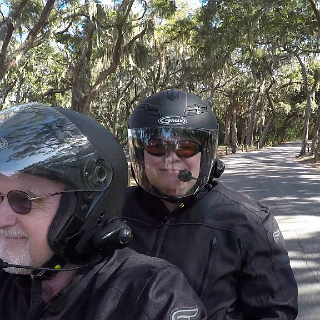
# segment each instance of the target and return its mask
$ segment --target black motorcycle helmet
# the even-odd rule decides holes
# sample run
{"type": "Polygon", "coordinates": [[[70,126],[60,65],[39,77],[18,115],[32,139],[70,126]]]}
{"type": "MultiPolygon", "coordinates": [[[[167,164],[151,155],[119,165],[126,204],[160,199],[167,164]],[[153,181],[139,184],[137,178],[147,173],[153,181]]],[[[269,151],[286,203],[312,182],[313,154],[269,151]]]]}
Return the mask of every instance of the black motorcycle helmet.
{"type": "MultiPolygon", "coordinates": [[[[136,182],[148,192],[157,196],[169,200],[182,199],[196,193],[205,186],[212,175],[212,171],[216,166],[218,135],[218,124],[216,118],[208,105],[195,95],[188,93],[184,91],[171,89],[157,93],[147,98],[138,105],[134,110],[128,122],[128,144],[132,168],[136,182]],[[190,190],[182,194],[171,195],[165,194],[152,185],[147,176],[144,159],[145,152],[148,152],[150,142],[155,137],[161,137],[165,140],[172,141],[181,141],[186,138],[197,141],[200,145],[201,159],[199,176],[191,178],[196,181],[190,190]]],[[[189,181],[187,176],[185,182],[189,181]]]]}
{"type": "Polygon", "coordinates": [[[55,263],[64,264],[68,262],[76,264],[86,263],[96,259],[97,255],[109,254],[122,245],[130,238],[130,230],[124,225],[120,229],[126,231],[122,239],[108,239],[113,230],[111,227],[121,210],[127,183],[127,163],[123,150],[110,131],[91,118],[71,110],[37,103],[24,104],[0,112],[0,173],[13,181],[19,172],[61,182],[67,187],[62,195],[59,208],[49,230],[48,241],[55,254],[55,263]]]}

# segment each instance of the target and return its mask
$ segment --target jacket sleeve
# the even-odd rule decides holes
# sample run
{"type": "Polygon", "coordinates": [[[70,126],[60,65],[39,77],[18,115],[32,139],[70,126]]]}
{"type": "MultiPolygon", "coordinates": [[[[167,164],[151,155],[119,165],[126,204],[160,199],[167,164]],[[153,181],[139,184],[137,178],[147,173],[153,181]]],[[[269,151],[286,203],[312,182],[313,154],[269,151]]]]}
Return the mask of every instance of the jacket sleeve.
{"type": "Polygon", "coordinates": [[[157,270],[149,280],[137,302],[137,314],[139,317],[134,317],[135,320],[140,320],[143,313],[143,319],[154,320],[206,320],[207,318],[206,311],[201,301],[190,286],[186,278],[179,269],[171,265],[168,265],[157,270]]]}
{"type": "Polygon", "coordinates": [[[254,228],[255,231],[252,238],[247,240],[247,247],[241,273],[239,277],[239,289],[244,305],[244,311],[245,315],[244,319],[259,320],[273,319],[290,320],[296,319],[297,313],[297,295],[298,293],[297,284],[292,271],[284,239],[277,223],[273,215],[270,212],[261,222],[260,218],[254,228]]]}

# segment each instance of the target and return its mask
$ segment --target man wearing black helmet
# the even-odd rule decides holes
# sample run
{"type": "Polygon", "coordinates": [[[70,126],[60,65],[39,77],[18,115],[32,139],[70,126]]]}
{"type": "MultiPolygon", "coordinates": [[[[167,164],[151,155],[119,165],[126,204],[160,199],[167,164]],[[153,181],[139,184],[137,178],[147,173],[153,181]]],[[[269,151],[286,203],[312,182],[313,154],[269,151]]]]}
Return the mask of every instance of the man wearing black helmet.
{"type": "Polygon", "coordinates": [[[128,226],[116,218],[121,209],[127,182],[127,163],[121,147],[108,130],[92,119],[70,110],[31,103],[0,111],[0,269],[0,320],[35,320],[40,319],[73,320],[147,320],[206,319],[206,312],[200,300],[191,288],[186,279],[178,268],[162,260],[141,255],[125,247],[133,236],[128,226]]]}
{"type": "Polygon", "coordinates": [[[200,98],[183,91],[169,90],[157,93],[145,99],[134,110],[129,120],[128,129],[129,149],[133,174],[138,186],[129,188],[123,212],[123,218],[133,230],[133,239],[130,246],[138,252],[165,259],[177,266],[182,270],[207,309],[209,319],[214,320],[230,319],[261,320],[271,319],[294,320],[297,315],[297,287],[283,238],[273,214],[265,207],[253,199],[225,187],[214,179],[219,177],[225,168],[217,158],[218,123],[211,109],[200,98]]]}

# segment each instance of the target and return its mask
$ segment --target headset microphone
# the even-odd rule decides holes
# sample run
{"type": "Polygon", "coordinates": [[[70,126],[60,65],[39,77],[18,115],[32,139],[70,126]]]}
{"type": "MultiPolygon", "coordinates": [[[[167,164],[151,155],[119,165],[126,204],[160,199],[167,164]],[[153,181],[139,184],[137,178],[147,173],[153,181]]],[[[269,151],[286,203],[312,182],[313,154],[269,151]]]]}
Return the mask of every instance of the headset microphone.
{"type": "MultiPolygon", "coordinates": [[[[201,180],[197,178],[193,177],[191,172],[187,170],[180,170],[178,175],[178,179],[181,181],[185,182],[189,182],[191,180],[196,180],[201,182],[201,180]]],[[[212,188],[212,186],[211,184],[206,182],[205,185],[210,186],[208,187],[212,188]]]]}
{"type": "Polygon", "coordinates": [[[88,263],[74,267],[66,268],[61,268],[61,266],[60,265],[56,265],[55,268],[42,267],[28,266],[18,265],[14,264],[10,264],[6,262],[4,262],[0,257],[0,269],[3,269],[11,267],[23,269],[29,269],[41,271],[48,271],[52,272],[67,271],[71,271],[80,269],[95,265],[101,262],[108,257],[101,258],[100,256],[100,259],[95,261],[90,261],[92,262],[88,263]]]}
{"type": "MultiPolygon", "coordinates": [[[[219,178],[224,171],[225,170],[225,166],[223,162],[219,159],[216,159],[212,170],[211,171],[209,181],[210,181],[215,178],[219,178]]],[[[178,176],[179,181],[188,182],[193,179],[198,181],[200,180],[194,177],[193,177],[191,172],[187,170],[180,170],[178,176]]]]}
{"type": "Polygon", "coordinates": [[[196,178],[194,177],[193,177],[191,172],[187,170],[180,170],[178,175],[178,179],[181,181],[186,182],[188,182],[193,179],[194,180],[200,180],[196,178]]]}

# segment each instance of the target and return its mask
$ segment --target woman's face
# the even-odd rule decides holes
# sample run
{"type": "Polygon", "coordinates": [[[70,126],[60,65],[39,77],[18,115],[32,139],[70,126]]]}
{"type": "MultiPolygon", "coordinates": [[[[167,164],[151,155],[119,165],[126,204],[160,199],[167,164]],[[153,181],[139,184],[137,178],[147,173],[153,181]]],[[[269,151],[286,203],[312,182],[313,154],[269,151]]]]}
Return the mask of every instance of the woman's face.
{"type": "MultiPolygon", "coordinates": [[[[174,147],[169,147],[167,153],[161,156],[156,156],[152,155],[145,150],[144,151],[145,172],[150,183],[162,193],[170,197],[176,197],[183,196],[194,186],[197,181],[193,179],[187,182],[180,181],[177,176],[182,169],[191,172],[193,178],[199,178],[200,169],[201,151],[191,157],[179,157],[174,150],[174,147]]],[[[192,140],[189,138],[184,138],[180,140],[192,140]]],[[[192,141],[199,143],[193,137],[192,141]]],[[[158,137],[155,139],[163,139],[158,137]]],[[[173,141],[168,141],[172,143],[173,141]]]]}

